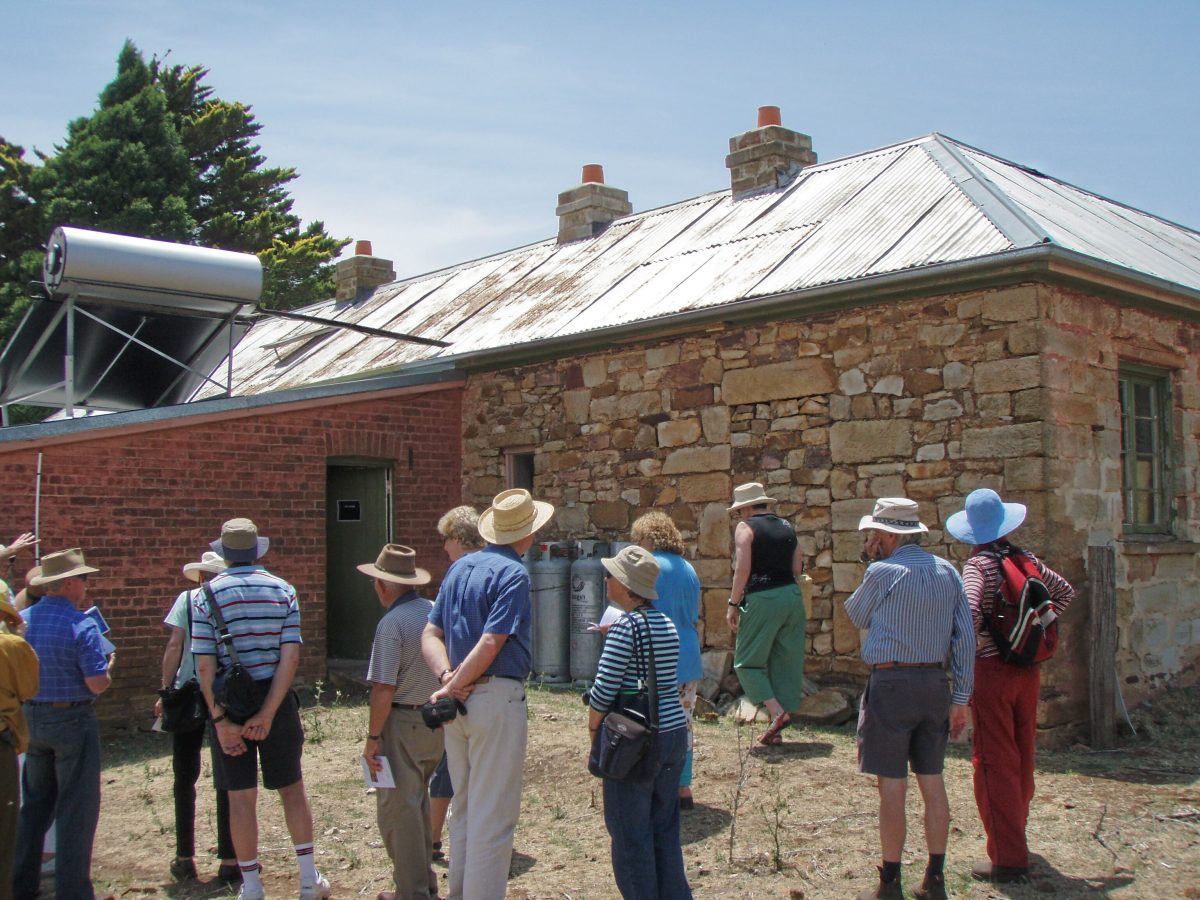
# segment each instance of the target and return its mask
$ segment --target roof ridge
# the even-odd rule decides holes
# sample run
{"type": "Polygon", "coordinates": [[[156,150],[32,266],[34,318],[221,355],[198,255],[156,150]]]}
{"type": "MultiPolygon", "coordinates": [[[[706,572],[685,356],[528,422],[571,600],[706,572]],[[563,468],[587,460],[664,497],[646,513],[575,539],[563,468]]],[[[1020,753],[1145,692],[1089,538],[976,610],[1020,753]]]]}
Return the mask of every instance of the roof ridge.
{"type": "Polygon", "coordinates": [[[1054,242],[1023,208],[1001,188],[989,179],[983,171],[962,154],[960,142],[934,131],[922,141],[923,148],[931,159],[1006,239],[1016,247],[1022,247],[1054,242]]]}

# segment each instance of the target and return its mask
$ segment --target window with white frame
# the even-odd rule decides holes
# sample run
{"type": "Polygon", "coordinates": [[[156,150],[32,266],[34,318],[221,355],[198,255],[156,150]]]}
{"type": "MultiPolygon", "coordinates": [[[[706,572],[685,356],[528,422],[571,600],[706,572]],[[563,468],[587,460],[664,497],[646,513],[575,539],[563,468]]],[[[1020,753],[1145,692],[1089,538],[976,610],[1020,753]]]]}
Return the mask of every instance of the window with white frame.
{"type": "Polygon", "coordinates": [[[1171,530],[1171,418],[1170,371],[1122,362],[1119,372],[1119,384],[1122,430],[1122,488],[1125,531],[1135,533],[1165,533],[1171,530]]]}

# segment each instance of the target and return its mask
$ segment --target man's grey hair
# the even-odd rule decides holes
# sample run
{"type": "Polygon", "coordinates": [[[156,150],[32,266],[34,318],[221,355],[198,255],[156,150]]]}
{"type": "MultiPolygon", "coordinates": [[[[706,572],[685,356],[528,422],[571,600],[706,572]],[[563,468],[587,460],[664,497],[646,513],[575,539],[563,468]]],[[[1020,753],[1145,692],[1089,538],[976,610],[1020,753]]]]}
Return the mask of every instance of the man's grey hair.
{"type": "Polygon", "coordinates": [[[923,532],[912,532],[910,533],[897,533],[897,547],[908,545],[920,545],[923,532]]]}

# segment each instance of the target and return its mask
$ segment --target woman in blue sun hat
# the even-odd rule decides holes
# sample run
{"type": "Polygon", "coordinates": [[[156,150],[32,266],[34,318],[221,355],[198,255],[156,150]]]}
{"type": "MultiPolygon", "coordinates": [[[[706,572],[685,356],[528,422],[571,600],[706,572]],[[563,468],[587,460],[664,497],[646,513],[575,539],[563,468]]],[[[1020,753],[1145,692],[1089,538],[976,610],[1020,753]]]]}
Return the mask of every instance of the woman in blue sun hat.
{"type": "Polygon", "coordinates": [[[1006,537],[1023,523],[1028,509],[1022,503],[1005,503],[995,491],[983,487],[966,496],[965,509],[948,517],[945,528],[955,539],[972,546],[972,554],[963,565],[963,577],[976,635],[976,659],[974,693],[971,703],[974,716],[973,754],[975,800],[987,837],[988,859],[975,864],[972,875],[977,879],[996,882],[1018,881],[1027,878],[1029,865],[1026,825],[1034,787],[1033,774],[1040,678],[1038,665],[1018,666],[1004,662],[986,624],[1001,586],[1001,557],[1021,554],[1031,559],[1049,591],[1055,615],[1061,615],[1076,595],[1070,584],[1029,552],[1011,543],[1006,537]]]}

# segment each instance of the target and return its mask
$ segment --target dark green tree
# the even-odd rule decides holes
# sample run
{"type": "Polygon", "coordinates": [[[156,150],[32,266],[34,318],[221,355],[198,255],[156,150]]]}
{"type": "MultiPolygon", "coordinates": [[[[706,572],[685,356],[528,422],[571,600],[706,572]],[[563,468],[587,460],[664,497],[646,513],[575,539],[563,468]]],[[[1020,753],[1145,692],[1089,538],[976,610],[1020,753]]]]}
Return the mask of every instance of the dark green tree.
{"type": "Polygon", "coordinates": [[[25,160],[22,148],[0,141],[0,337],[5,341],[19,318],[28,281],[38,277],[42,244],[54,226],[69,225],[258,254],[264,265],[263,307],[292,308],[333,295],[333,260],[349,240],[330,237],[321,222],[301,223],[286,187],[298,177],[294,169],[267,166],[256,139],[262,130],[248,105],[218,99],[205,80],[209,70],[201,66],[169,65],[157,58],[148,59],[128,40],[118,55],[116,78],[100,92],[98,110],[69,124],[66,141],[36,166],[25,160]]]}

